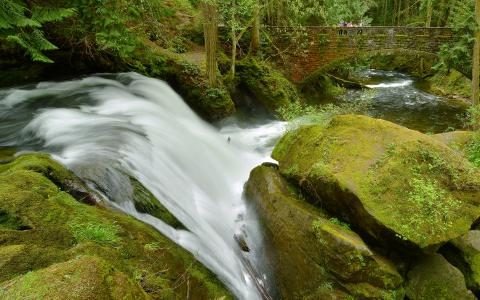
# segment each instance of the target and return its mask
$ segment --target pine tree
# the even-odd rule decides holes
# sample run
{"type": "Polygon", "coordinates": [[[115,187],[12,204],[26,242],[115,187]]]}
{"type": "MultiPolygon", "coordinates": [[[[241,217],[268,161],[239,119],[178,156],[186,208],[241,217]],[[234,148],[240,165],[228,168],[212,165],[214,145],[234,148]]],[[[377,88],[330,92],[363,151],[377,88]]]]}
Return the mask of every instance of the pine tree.
{"type": "Polygon", "coordinates": [[[59,21],[74,14],[74,9],[54,8],[44,7],[37,5],[33,5],[32,9],[28,9],[25,3],[19,0],[0,0],[0,41],[5,41],[22,47],[30,56],[32,60],[47,63],[54,62],[42,52],[57,49],[55,45],[48,41],[42,30],[43,23],[59,21]]]}

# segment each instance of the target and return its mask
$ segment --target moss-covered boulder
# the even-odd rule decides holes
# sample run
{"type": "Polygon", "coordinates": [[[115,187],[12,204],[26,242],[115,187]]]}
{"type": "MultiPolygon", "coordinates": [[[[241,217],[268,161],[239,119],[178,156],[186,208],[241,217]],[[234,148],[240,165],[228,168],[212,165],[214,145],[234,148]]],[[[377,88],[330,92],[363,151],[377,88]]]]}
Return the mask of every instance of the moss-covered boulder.
{"type": "Polygon", "coordinates": [[[454,150],[458,151],[463,154],[468,155],[468,147],[474,137],[474,133],[470,131],[454,131],[452,132],[442,133],[433,135],[434,138],[448,146],[454,150]]]}
{"type": "Polygon", "coordinates": [[[378,255],[367,246],[359,236],[339,221],[328,217],[325,213],[302,200],[273,167],[261,166],[253,170],[246,185],[246,194],[256,208],[264,225],[268,242],[272,247],[271,251],[273,259],[271,263],[274,269],[277,283],[283,299],[348,299],[352,297],[360,299],[401,299],[402,293],[400,286],[403,280],[393,265],[386,259],[378,255]]]}
{"type": "Polygon", "coordinates": [[[301,97],[293,83],[291,82],[281,73],[265,63],[260,62],[252,58],[248,58],[238,63],[237,68],[237,75],[240,81],[239,88],[254,96],[252,97],[261,103],[266,109],[275,114],[278,108],[288,105],[289,103],[301,101],[301,97]]]}
{"type": "Polygon", "coordinates": [[[471,290],[477,294],[480,294],[480,230],[472,230],[464,235],[452,241],[441,249],[442,254],[446,257],[449,262],[460,270],[464,274],[467,286],[471,290]]]}
{"type": "Polygon", "coordinates": [[[350,223],[361,233],[380,244],[389,247],[394,245],[417,251],[432,252],[439,248],[442,244],[467,232],[472,224],[480,215],[479,203],[480,199],[480,177],[478,171],[462,156],[434,138],[382,120],[373,119],[365,116],[346,115],[336,117],[326,126],[317,125],[307,126],[286,134],[275,147],[273,157],[279,161],[281,174],[296,183],[314,204],[321,205],[336,215],[350,223]]]}
{"type": "Polygon", "coordinates": [[[82,299],[86,300],[95,299],[149,299],[148,295],[141,289],[141,287],[130,279],[123,273],[116,270],[104,260],[97,257],[86,256],[51,265],[47,268],[27,273],[11,280],[0,284],[0,298],[5,299],[53,299],[57,300],[66,299],[82,299]]]}
{"type": "Polygon", "coordinates": [[[129,216],[95,205],[86,204],[78,201],[69,193],[61,188],[66,181],[79,180],[71,173],[46,155],[38,154],[30,154],[19,157],[11,163],[0,165],[0,210],[4,216],[0,230],[0,285],[5,296],[13,295],[10,299],[27,299],[33,290],[27,289],[29,283],[34,284],[33,289],[40,292],[52,288],[52,284],[59,287],[88,286],[91,275],[97,280],[104,280],[95,285],[97,289],[105,289],[105,295],[100,294],[101,299],[119,299],[115,291],[122,291],[122,286],[127,287],[124,296],[146,294],[153,299],[184,299],[188,293],[192,299],[215,299],[223,297],[231,300],[231,295],[218,281],[215,276],[197,262],[194,257],[169,240],[153,228],[136,220],[129,216]],[[86,256],[96,264],[95,269],[82,269],[74,259],[86,256]],[[56,276],[65,276],[66,282],[56,282],[56,276]],[[41,279],[51,273],[52,281],[41,279]],[[75,269],[79,269],[77,274],[69,272],[75,269]]]}
{"type": "Polygon", "coordinates": [[[458,71],[452,69],[446,73],[442,72],[437,72],[431,77],[427,79],[430,85],[430,89],[433,93],[444,96],[463,99],[468,101],[471,97],[472,93],[471,88],[471,80],[458,71]]]}
{"type": "Polygon", "coordinates": [[[448,263],[445,258],[438,254],[434,254],[421,260],[408,274],[408,282],[406,288],[406,294],[409,300],[465,300],[476,299],[472,292],[466,288],[464,277],[458,269],[448,263]]]}

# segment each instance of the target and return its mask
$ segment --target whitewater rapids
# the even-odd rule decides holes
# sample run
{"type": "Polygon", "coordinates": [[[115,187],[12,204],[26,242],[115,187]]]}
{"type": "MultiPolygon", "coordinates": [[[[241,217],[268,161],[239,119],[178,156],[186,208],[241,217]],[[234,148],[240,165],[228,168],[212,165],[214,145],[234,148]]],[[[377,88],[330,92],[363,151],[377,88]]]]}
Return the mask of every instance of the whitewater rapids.
{"type": "Polygon", "coordinates": [[[109,204],[153,226],[176,243],[186,249],[221,279],[239,299],[259,299],[260,295],[242,261],[246,257],[260,275],[261,284],[267,285],[268,273],[259,257],[262,247],[258,226],[254,217],[247,215],[246,205],[242,198],[243,186],[252,168],[268,159],[274,141],[284,132],[285,123],[273,121],[249,128],[242,128],[233,123],[219,130],[201,120],[166,83],[133,73],[99,75],[77,80],[56,83],[51,82],[0,91],[0,146],[13,147],[25,151],[40,151],[51,153],[52,157],[73,171],[93,188],[102,193],[109,204]],[[143,184],[188,230],[178,230],[150,215],[137,212],[132,201],[132,190],[129,177],[133,177],[143,184]],[[252,251],[248,253],[242,253],[233,236],[240,233],[244,234],[252,251]]]}

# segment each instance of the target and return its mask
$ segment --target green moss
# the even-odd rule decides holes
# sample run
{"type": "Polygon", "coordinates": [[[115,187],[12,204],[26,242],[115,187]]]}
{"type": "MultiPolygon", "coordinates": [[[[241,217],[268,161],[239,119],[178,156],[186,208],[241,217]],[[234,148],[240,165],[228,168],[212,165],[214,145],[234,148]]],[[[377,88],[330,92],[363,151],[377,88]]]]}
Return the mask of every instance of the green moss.
{"type": "Polygon", "coordinates": [[[118,226],[114,225],[93,223],[71,223],[70,227],[72,234],[75,239],[77,243],[88,241],[92,241],[101,244],[115,244],[119,242],[118,231],[118,226]]]}
{"type": "Polygon", "coordinates": [[[339,220],[340,219],[333,217],[335,218],[330,218],[329,221],[334,224],[342,227],[343,229],[347,230],[351,230],[350,224],[347,223],[339,220]]]}
{"type": "Polygon", "coordinates": [[[440,134],[433,135],[434,138],[448,146],[452,149],[467,157],[469,156],[468,152],[468,148],[471,143],[475,133],[468,131],[454,131],[440,134]]]}
{"type": "Polygon", "coordinates": [[[477,299],[466,287],[464,278],[460,271],[448,263],[439,253],[431,256],[423,258],[421,260],[408,274],[408,278],[409,280],[406,289],[406,294],[408,298],[413,300],[428,299],[450,300],[459,299],[477,299]]]}
{"type": "Polygon", "coordinates": [[[55,264],[45,269],[26,273],[26,274],[13,279],[0,285],[0,298],[5,299],[106,299],[148,299],[147,294],[124,274],[115,270],[112,266],[100,258],[84,256],[61,263],[55,264]]]}
{"type": "MultiPolygon", "coordinates": [[[[310,104],[321,104],[337,100],[339,99],[339,96],[343,95],[347,90],[336,83],[327,73],[327,72],[322,69],[312,74],[302,81],[299,85],[299,89],[304,97],[308,102],[310,104]]],[[[358,89],[358,86],[354,87],[358,89]]]]}
{"type": "Polygon", "coordinates": [[[260,102],[263,106],[271,112],[276,113],[277,109],[288,104],[303,101],[294,84],[287,79],[284,75],[277,71],[267,64],[259,61],[252,58],[248,58],[238,63],[237,69],[240,89],[244,89],[253,95],[256,100],[260,102]]]}
{"type": "Polygon", "coordinates": [[[261,166],[254,169],[251,173],[245,189],[247,197],[253,202],[266,231],[267,245],[272,244],[272,255],[275,259],[273,264],[279,289],[284,299],[320,299],[333,295],[350,295],[361,298],[364,293],[363,287],[368,286],[370,298],[378,298],[385,292],[398,289],[403,280],[395,268],[390,262],[374,253],[355,232],[346,229],[331,218],[322,210],[311,205],[290,192],[289,184],[285,180],[273,167],[261,166]],[[330,292],[320,287],[327,282],[335,282],[339,285],[332,285],[330,292]],[[293,279],[291,274],[297,274],[293,279]]]}
{"type": "Polygon", "coordinates": [[[228,92],[221,81],[216,88],[208,85],[205,71],[200,66],[189,61],[179,55],[163,49],[149,45],[135,53],[133,58],[136,60],[135,69],[138,72],[148,76],[165,80],[182,96],[190,107],[201,116],[206,119],[212,121],[227,117],[235,112],[235,105],[228,92]]]}
{"type": "Polygon", "coordinates": [[[20,218],[13,214],[7,211],[5,211],[0,209],[0,230],[2,229],[23,230],[30,229],[30,226],[26,225],[20,218]]]}
{"type": "Polygon", "coordinates": [[[430,137],[385,121],[372,119],[367,117],[350,115],[336,117],[326,126],[306,126],[289,133],[279,141],[273,152],[273,158],[279,161],[280,172],[300,186],[313,202],[319,203],[342,219],[360,229],[380,242],[388,244],[390,240],[409,247],[411,242],[425,251],[429,251],[445,242],[466,232],[480,214],[478,198],[480,191],[480,180],[476,170],[459,153],[430,137]]]}
{"type": "Polygon", "coordinates": [[[132,178],[130,180],[133,187],[133,199],[135,207],[139,213],[147,213],[163,221],[171,226],[175,228],[185,228],[181,222],[172,215],[155,197],[152,193],[148,190],[139,182],[132,178]]]}
{"type": "Polygon", "coordinates": [[[442,253],[449,262],[460,270],[464,275],[467,287],[475,293],[479,293],[480,289],[480,231],[476,230],[470,230],[468,233],[458,238],[451,241],[451,242],[441,249],[442,253]]]}
{"type": "Polygon", "coordinates": [[[4,148],[0,147],[0,164],[2,163],[6,163],[12,161],[16,152],[16,150],[11,148],[4,148]]]}
{"type": "MultiPolygon", "coordinates": [[[[34,290],[20,288],[26,284],[35,284],[37,292],[53,288],[36,275],[50,273],[49,268],[56,268],[55,264],[67,262],[79,256],[87,256],[102,260],[117,271],[126,274],[122,277],[107,276],[106,287],[110,289],[110,293],[116,293],[116,280],[125,280],[133,282],[140,269],[143,274],[139,289],[144,291],[154,298],[162,298],[166,297],[181,298],[188,292],[196,299],[212,299],[230,295],[212,274],[204,268],[189,254],[152,228],[128,216],[97,206],[92,206],[79,202],[68,193],[61,190],[50,178],[63,183],[59,180],[79,180],[44,154],[32,154],[19,157],[12,163],[0,166],[0,210],[7,212],[30,226],[31,230],[0,230],[0,238],[3,246],[26,245],[0,267],[0,281],[3,287],[16,286],[11,292],[7,290],[5,295],[30,295],[34,290]],[[18,281],[13,278],[29,271],[35,271],[25,278],[19,277],[18,281]],[[158,245],[158,247],[146,247],[146,245],[158,245]]],[[[72,282],[75,286],[83,284],[84,276],[80,282],[72,282]]],[[[98,295],[104,296],[101,290],[98,295]]]]}
{"type": "Polygon", "coordinates": [[[21,254],[24,250],[25,249],[25,245],[10,245],[8,246],[4,246],[0,247],[0,268],[1,268],[8,263],[16,256],[21,254]]]}
{"type": "Polygon", "coordinates": [[[471,80],[459,72],[451,69],[448,73],[438,72],[432,77],[428,78],[428,82],[430,83],[430,88],[433,93],[438,94],[444,96],[456,97],[460,97],[466,99],[471,99],[471,80]]]}

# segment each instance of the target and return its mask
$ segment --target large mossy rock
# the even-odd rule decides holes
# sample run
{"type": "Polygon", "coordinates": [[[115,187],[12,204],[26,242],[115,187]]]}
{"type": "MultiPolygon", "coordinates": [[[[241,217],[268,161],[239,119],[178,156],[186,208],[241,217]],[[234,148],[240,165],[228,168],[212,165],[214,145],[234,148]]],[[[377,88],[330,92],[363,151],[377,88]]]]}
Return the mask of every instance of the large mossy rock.
{"type": "Polygon", "coordinates": [[[438,95],[456,98],[461,98],[467,100],[465,104],[468,105],[467,103],[468,99],[471,99],[472,92],[471,87],[472,84],[470,78],[467,77],[454,69],[452,69],[446,73],[442,72],[437,72],[432,76],[426,79],[430,85],[430,90],[434,93],[438,95]]]}
{"type": "Polygon", "coordinates": [[[73,299],[79,300],[122,299],[149,299],[148,295],[141,289],[141,287],[130,279],[123,273],[116,270],[104,260],[97,257],[93,257],[85,256],[65,262],[54,264],[47,268],[27,273],[4,283],[0,284],[0,299],[50,299],[54,300],[73,299]]]}
{"type": "Polygon", "coordinates": [[[406,289],[406,294],[408,299],[415,300],[470,300],[476,299],[472,292],[467,289],[465,284],[465,280],[461,272],[456,268],[448,263],[444,257],[438,254],[433,255],[425,258],[408,273],[408,281],[406,289]]]}
{"type": "Polygon", "coordinates": [[[434,251],[446,242],[467,232],[472,224],[480,215],[478,204],[480,200],[480,175],[465,158],[442,143],[431,137],[388,122],[363,116],[346,115],[336,117],[326,126],[316,125],[306,126],[286,134],[275,147],[272,157],[279,161],[281,174],[298,185],[314,204],[321,205],[334,214],[347,221],[371,240],[388,247],[399,246],[412,250],[434,251]]]}
{"type": "MultiPolygon", "coordinates": [[[[135,299],[128,294],[135,291],[135,295],[147,295],[155,299],[184,299],[188,293],[192,299],[232,299],[231,295],[222,285],[215,276],[196,261],[194,257],[151,227],[128,216],[97,205],[89,205],[79,201],[61,187],[72,181],[80,181],[75,175],[50,159],[48,155],[30,154],[19,157],[11,163],[0,165],[0,295],[27,295],[19,298],[11,297],[6,299],[44,299],[40,297],[29,298],[28,293],[50,289],[55,282],[56,276],[77,268],[75,258],[85,256],[94,261],[97,266],[95,270],[80,269],[65,281],[72,280],[71,285],[87,286],[91,280],[101,279],[96,274],[102,270],[114,268],[110,273],[104,275],[113,280],[104,281],[94,286],[110,291],[105,295],[99,294],[100,299],[135,299]],[[112,291],[121,291],[124,284],[129,290],[114,298],[112,291]],[[52,282],[36,277],[43,277],[52,271],[52,282]],[[30,282],[35,285],[31,291],[24,289],[30,282]],[[93,279],[87,275],[94,271],[93,279]],[[108,274],[125,274],[118,277],[108,274]],[[136,288],[129,289],[134,284],[136,288]]],[[[63,281],[59,286],[74,287],[63,281]]]]}
{"type": "Polygon", "coordinates": [[[248,58],[238,63],[237,68],[238,77],[240,81],[240,88],[252,95],[255,100],[260,102],[267,110],[274,114],[276,114],[277,109],[284,106],[287,106],[291,103],[301,101],[301,97],[295,85],[286,78],[283,74],[266,64],[258,61],[252,58],[248,58]]]}
{"type": "Polygon", "coordinates": [[[252,202],[259,214],[266,231],[267,244],[271,244],[272,265],[274,269],[277,283],[283,299],[349,299],[353,297],[357,299],[401,299],[402,293],[400,286],[403,280],[393,265],[370,249],[357,234],[345,227],[330,221],[326,214],[299,198],[274,167],[260,166],[253,170],[246,185],[246,195],[252,202]]]}

